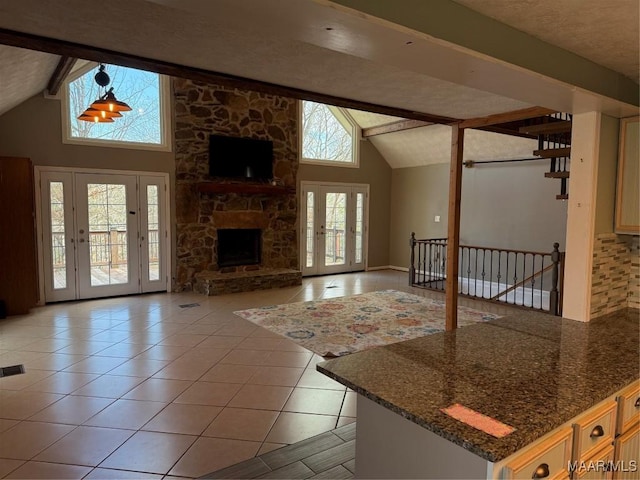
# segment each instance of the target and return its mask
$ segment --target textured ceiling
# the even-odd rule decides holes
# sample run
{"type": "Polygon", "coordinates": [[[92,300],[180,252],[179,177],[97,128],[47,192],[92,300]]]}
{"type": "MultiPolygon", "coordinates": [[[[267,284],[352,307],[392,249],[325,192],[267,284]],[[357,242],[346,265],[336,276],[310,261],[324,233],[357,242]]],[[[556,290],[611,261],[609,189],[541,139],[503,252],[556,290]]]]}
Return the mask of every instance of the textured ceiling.
{"type": "Polygon", "coordinates": [[[13,108],[32,96],[44,90],[59,60],[59,56],[28,50],[0,45],[0,115],[13,108]]]}
{"type": "MultiPolygon", "coordinates": [[[[376,148],[385,158],[392,168],[400,168],[442,163],[449,163],[451,156],[451,128],[444,125],[432,125],[423,127],[371,137],[369,139],[376,148]]],[[[523,138],[476,130],[466,130],[464,142],[464,160],[490,160],[532,157],[532,153],[537,147],[537,140],[523,138]]]]}
{"type": "Polygon", "coordinates": [[[639,0],[454,0],[453,1],[547,42],[560,47],[613,70],[623,74],[638,83],[640,78],[640,39],[639,35],[640,7],[639,0]]]}
{"type": "Polygon", "coordinates": [[[398,121],[403,120],[402,118],[379,114],[350,109],[348,109],[348,112],[361,128],[367,128],[386,124],[398,121]]]}
{"type": "Polygon", "coordinates": [[[0,26],[129,53],[137,55],[341,97],[449,117],[470,118],[524,108],[532,104],[428,76],[413,70],[358,57],[301,41],[289,36],[291,32],[277,30],[259,14],[269,7],[282,18],[291,19],[295,9],[303,5],[307,16],[299,21],[312,22],[309,11],[319,12],[316,27],[325,32],[324,24],[343,14],[309,0],[215,1],[163,1],[158,3],[139,0],[112,0],[101,7],[101,17],[120,19],[116,24],[106,23],[96,16],[93,3],[82,0],[67,0],[63,2],[43,2],[39,0],[21,0],[0,3],[0,26]],[[248,9],[252,4],[262,11],[248,9]]]}
{"type": "MultiPolygon", "coordinates": [[[[577,94],[570,84],[559,93],[543,77],[449,45],[370,21],[363,15],[349,15],[321,0],[114,0],[101,4],[101,16],[95,16],[95,3],[82,0],[3,0],[0,4],[0,27],[165,61],[376,104],[458,118],[472,118],[539,105],[571,111],[577,94]],[[103,17],[120,19],[115,23],[102,22],[103,17]]],[[[634,78],[638,78],[637,3],[631,5],[629,0],[603,1],[583,0],[457,0],[461,4],[634,78]]],[[[44,88],[59,57],[0,46],[0,114],[44,88]]],[[[395,168],[450,161],[450,128],[435,126],[371,137],[371,141],[395,168]]],[[[465,140],[465,158],[474,160],[531,156],[531,140],[469,130],[465,140]]],[[[398,120],[393,117],[353,111],[352,116],[364,128],[398,120]]]]}

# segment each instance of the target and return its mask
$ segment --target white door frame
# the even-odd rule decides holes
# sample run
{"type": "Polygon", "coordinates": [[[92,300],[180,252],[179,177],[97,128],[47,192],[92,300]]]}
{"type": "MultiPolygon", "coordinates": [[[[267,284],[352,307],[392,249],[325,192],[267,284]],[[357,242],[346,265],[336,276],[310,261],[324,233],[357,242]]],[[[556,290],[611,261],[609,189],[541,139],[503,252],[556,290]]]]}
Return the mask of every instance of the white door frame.
{"type": "MultiPolygon", "coordinates": [[[[335,182],[313,181],[300,181],[300,217],[299,233],[300,269],[305,276],[306,254],[306,192],[310,189],[315,189],[316,194],[314,198],[315,215],[317,215],[319,202],[318,193],[323,187],[356,189],[365,194],[363,226],[363,260],[362,264],[364,272],[368,269],[369,219],[369,200],[370,184],[335,182]],[[302,207],[305,207],[304,212],[302,207]]],[[[317,259],[314,259],[314,265],[315,273],[310,273],[307,271],[306,275],[331,274],[331,272],[321,273],[317,272],[317,259]]],[[[315,244],[314,251],[317,255],[318,245],[318,241],[314,239],[315,244]]]]}
{"type": "Polygon", "coordinates": [[[36,210],[36,221],[39,297],[38,305],[45,305],[45,267],[43,219],[42,204],[42,174],[46,172],[64,172],[73,174],[78,173],[146,176],[163,178],[165,187],[164,202],[164,216],[163,214],[166,254],[164,258],[164,267],[166,287],[166,292],[171,292],[172,264],[172,237],[170,233],[171,227],[171,202],[169,174],[164,172],[154,172],[131,170],[117,170],[82,168],[43,166],[35,165],[34,170],[36,210]]]}

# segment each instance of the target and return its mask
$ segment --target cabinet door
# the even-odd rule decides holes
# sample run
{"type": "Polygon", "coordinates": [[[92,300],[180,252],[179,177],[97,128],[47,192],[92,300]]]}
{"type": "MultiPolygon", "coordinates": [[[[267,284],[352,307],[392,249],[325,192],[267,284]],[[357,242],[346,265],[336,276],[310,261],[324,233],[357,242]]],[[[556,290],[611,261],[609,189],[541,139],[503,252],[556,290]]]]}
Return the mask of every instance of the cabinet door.
{"type": "Polygon", "coordinates": [[[33,170],[31,162],[28,158],[16,158],[0,157],[0,272],[0,300],[6,302],[7,315],[25,314],[37,303],[38,291],[37,283],[36,248],[34,214],[34,193],[33,170]]]}
{"type": "Polygon", "coordinates": [[[640,153],[639,149],[640,135],[640,117],[633,117],[620,120],[620,144],[618,164],[616,199],[615,233],[640,235],[640,211],[638,207],[640,200],[640,192],[638,186],[640,182],[640,153]]]}
{"type": "Polygon", "coordinates": [[[617,434],[622,434],[629,430],[632,426],[640,421],[640,381],[638,381],[623,390],[617,398],[618,404],[618,417],[617,434]]]}
{"type": "Polygon", "coordinates": [[[578,470],[578,480],[611,480],[613,473],[609,467],[609,466],[613,464],[614,458],[614,447],[610,445],[588,460],[584,464],[585,468],[581,470],[578,470]]]}
{"type": "Polygon", "coordinates": [[[623,435],[617,438],[615,442],[614,467],[613,480],[631,480],[640,478],[640,424],[637,424],[623,435]]]}
{"type": "Polygon", "coordinates": [[[510,461],[503,469],[503,476],[504,480],[520,479],[543,478],[551,480],[567,478],[571,451],[571,429],[568,427],[560,430],[543,442],[525,450],[510,461]]]}

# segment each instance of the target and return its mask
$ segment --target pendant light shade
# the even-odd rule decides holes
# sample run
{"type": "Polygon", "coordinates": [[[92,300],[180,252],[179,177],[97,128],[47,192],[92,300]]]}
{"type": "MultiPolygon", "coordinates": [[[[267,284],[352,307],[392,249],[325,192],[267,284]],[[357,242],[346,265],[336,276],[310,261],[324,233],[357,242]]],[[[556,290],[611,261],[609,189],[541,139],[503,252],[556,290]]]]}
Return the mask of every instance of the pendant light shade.
{"type": "Polygon", "coordinates": [[[113,112],[122,112],[131,111],[132,109],[129,105],[122,101],[118,101],[113,92],[113,88],[111,88],[106,94],[92,104],[90,108],[93,108],[97,110],[113,112]]]}
{"type": "MultiPolygon", "coordinates": [[[[77,117],[80,120],[98,123],[112,123],[114,118],[122,117],[121,113],[133,110],[129,105],[122,101],[118,101],[113,92],[113,87],[108,90],[89,106],[81,115],[77,117]]],[[[110,82],[110,77],[105,71],[105,66],[101,64],[99,67],[99,72],[95,75],[94,80],[99,86],[105,89],[110,82]]]]}
{"type": "Polygon", "coordinates": [[[113,118],[109,117],[105,117],[84,113],[77,117],[80,120],[97,123],[112,123],[114,122],[113,118]]]}

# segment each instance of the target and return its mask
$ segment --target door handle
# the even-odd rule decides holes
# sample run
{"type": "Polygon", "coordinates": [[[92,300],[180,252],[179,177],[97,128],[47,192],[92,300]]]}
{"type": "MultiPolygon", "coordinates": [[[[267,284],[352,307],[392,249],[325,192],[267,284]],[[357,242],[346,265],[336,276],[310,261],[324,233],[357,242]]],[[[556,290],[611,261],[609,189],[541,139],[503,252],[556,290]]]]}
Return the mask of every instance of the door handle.
{"type": "Polygon", "coordinates": [[[84,243],[85,241],[85,239],[84,238],[80,238],[79,241],[79,243],[84,243]]]}

